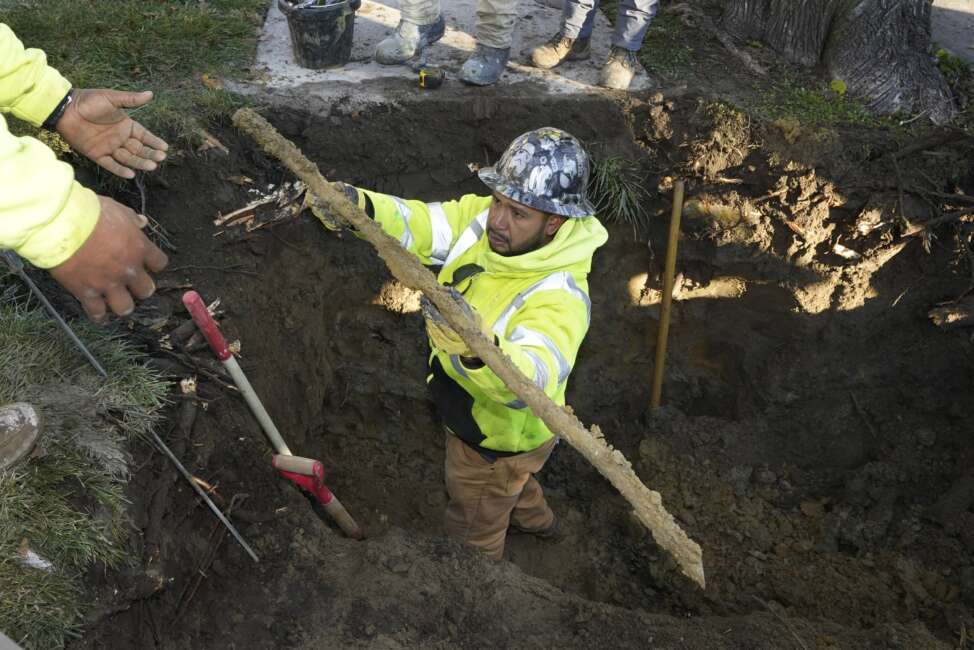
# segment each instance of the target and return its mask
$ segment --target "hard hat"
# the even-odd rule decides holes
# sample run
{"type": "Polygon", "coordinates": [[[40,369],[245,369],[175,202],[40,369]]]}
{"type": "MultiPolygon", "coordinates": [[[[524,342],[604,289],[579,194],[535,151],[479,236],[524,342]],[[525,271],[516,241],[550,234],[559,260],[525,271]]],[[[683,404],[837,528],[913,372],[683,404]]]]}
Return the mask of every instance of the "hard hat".
{"type": "Polygon", "coordinates": [[[493,190],[514,201],[542,211],[567,217],[584,217],[593,215],[596,208],[588,201],[586,194],[590,171],[588,157],[578,139],[563,130],[552,127],[544,127],[520,135],[511,144],[494,167],[482,168],[479,172],[480,179],[493,190]]]}

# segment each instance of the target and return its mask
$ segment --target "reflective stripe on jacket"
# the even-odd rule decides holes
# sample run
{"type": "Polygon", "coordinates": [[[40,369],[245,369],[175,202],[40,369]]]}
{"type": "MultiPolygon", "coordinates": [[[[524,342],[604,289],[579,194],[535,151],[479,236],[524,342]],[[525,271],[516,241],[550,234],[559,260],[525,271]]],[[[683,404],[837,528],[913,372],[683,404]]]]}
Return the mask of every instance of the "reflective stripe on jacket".
{"type": "MultiPolygon", "coordinates": [[[[485,234],[491,197],[467,195],[458,200],[441,203],[425,203],[362,190],[372,201],[376,222],[425,264],[440,267],[437,280],[446,285],[454,284],[496,334],[501,349],[521,371],[558,404],[564,404],[567,380],[590,322],[591,308],[586,280],[594,251],[607,241],[608,234],[595,216],[565,221],[552,241],[531,253],[507,257],[492,252],[485,234]]],[[[536,449],[553,435],[488,367],[466,368],[458,358],[433,349],[431,357],[432,377],[429,388],[448,427],[469,443],[494,452],[515,453],[536,449]]]]}
{"type": "MultiPolygon", "coordinates": [[[[16,137],[9,132],[4,118],[0,115],[0,248],[13,249],[38,267],[47,268],[57,266],[77,251],[93,230],[100,211],[98,199],[94,193],[75,182],[72,168],[66,163],[59,161],[51,150],[35,138],[16,137]]],[[[47,118],[70,89],[70,84],[55,70],[47,65],[44,53],[36,49],[25,49],[7,25],[0,23],[0,112],[7,113],[38,126],[47,118]]]]}

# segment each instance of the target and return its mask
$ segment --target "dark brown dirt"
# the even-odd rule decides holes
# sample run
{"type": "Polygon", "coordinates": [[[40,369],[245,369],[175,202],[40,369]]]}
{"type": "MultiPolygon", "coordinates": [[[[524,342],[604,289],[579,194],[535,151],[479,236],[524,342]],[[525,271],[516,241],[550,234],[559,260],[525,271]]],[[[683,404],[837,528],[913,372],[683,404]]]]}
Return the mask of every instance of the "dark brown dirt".
{"type": "MultiPolygon", "coordinates": [[[[971,276],[952,250],[949,228],[928,254],[915,238],[900,250],[894,223],[861,236],[855,227],[869,208],[894,198],[880,150],[855,162],[849,148],[796,145],[769,131],[721,118],[691,97],[658,97],[620,108],[606,101],[559,100],[411,107],[313,117],[276,106],[267,115],[332,177],[406,196],[438,200],[481,189],[466,163],[493,161],[516,134],[547,123],[559,125],[608,152],[642,158],[665,189],[676,170],[693,170],[689,194],[736,206],[740,220],[686,218],[663,411],[647,414],[667,200],[654,198],[650,247],[619,226],[596,258],[592,276],[593,324],[572,377],[568,400],[585,423],[597,423],[703,547],[709,587],[703,594],[682,580],[608,484],[563,444],[541,475],[542,484],[564,524],[564,539],[552,545],[512,535],[506,561],[494,564],[443,536],[440,520],[444,503],[442,433],[424,391],[427,348],[416,296],[393,281],[366,243],[325,232],[307,216],[238,241],[214,235],[213,218],[247,203],[248,188],[228,180],[246,174],[260,188],[286,180],[284,174],[228,129],[219,132],[231,155],[212,150],[173,161],[149,189],[148,211],[165,226],[179,248],[155,298],[134,319],[147,324],[168,317],[163,334],[184,320],[178,301],[185,284],[222,303],[225,333],[242,341],[242,364],[295,452],[324,460],[333,489],[370,535],[364,543],[345,539],[314,516],[304,499],[271,472],[269,447],[239,399],[202,375],[200,392],[207,404],[186,444],[187,464],[228,498],[245,493],[248,521],[236,521],[262,558],[256,566],[229,537],[202,572],[199,563],[214,543],[214,519],[181,482],[173,485],[162,522],[167,535],[149,567],[167,586],[156,596],[118,604],[124,610],[93,625],[76,647],[490,647],[889,648],[956,647],[961,630],[974,631],[974,515],[969,504],[934,521],[924,514],[972,464],[970,397],[974,376],[971,343],[963,333],[941,333],[924,318],[930,305],[962,294],[971,276]],[[837,240],[863,256],[851,262],[832,252],[837,240]]],[[[132,484],[136,530],[147,525],[157,475],[172,470],[154,457],[132,484]]],[[[958,179],[940,177],[944,189],[973,191],[969,170],[958,179]]],[[[102,595],[134,578],[101,576],[102,595]]],[[[164,357],[156,334],[140,333],[151,355],[164,357]]]]}

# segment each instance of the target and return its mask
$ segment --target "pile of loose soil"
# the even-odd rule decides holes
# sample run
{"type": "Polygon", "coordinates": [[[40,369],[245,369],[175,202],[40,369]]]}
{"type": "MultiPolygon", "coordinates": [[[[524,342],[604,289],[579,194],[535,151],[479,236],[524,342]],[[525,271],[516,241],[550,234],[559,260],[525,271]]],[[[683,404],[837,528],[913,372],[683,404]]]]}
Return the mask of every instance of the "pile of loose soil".
{"type": "MultiPolygon", "coordinates": [[[[642,160],[661,187],[649,213],[667,214],[666,192],[675,173],[690,175],[689,198],[725,206],[686,217],[663,410],[647,413],[656,330],[665,217],[652,222],[649,241],[635,241],[629,227],[613,227],[610,243],[596,255],[592,275],[593,323],[570,381],[569,402],[584,422],[598,424],[703,548],[709,588],[701,593],[682,578],[604,479],[563,444],[539,477],[565,531],[557,544],[511,535],[505,561],[496,564],[443,536],[443,434],[424,389],[427,347],[417,295],[396,283],[364,241],[324,231],[308,215],[250,233],[218,233],[212,219],[291,179],[229,129],[217,132],[231,154],[213,149],[173,161],[148,187],[148,208],[178,246],[157,298],[142,306],[134,319],[168,332],[185,319],[178,297],[190,285],[221,304],[225,332],[242,342],[241,362],[295,452],[324,460],[330,485],[369,534],[365,542],[347,540],[315,516],[301,496],[273,474],[269,447],[237,395],[226,389],[205,350],[192,357],[169,353],[157,330],[138,329],[149,353],[176,375],[198,371],[205,410],[181,441],[187,465],[228,500],[237,495],[247,516],[236,522],[262,559],[255,565],[231,538],[221,542],[218,525],[162,458],[145,455],[131,488],[137,529],[156,518],[164,531],[156,549],[133,548],[165,588],[133,600],[126,586],[144,575],[93,577],[102,614],[77,647],[464,647],[591,645],[610,647],[946,647],[974,626],[973,497],[954,499],[950,511],[932,507],[971,466],[969,399],[974,373],[970,340],[934,329],[924,315],[931,304],[960,295],[970,281],[946,239],[926,253],[919,239],[902,240],[891,221],[883,155],[849,140],[762,131],[691,96],[661,96],[620,107],[606,100],[573,98],[453,105],[447,102],[319,116],[275,105],[266,114],[333,178],[417,199],[440,200],[482,190],[467,163],[491,163],[515,135],[545,124],[560,125],[606,152],[642,160]],[[882,225],[860,229],[873,210],[882,225]],[[168,480],[167,499],[153,498],[168,480]]],[[[961,179],[940,178],[974,192],[969,168],[961,179]]]]}

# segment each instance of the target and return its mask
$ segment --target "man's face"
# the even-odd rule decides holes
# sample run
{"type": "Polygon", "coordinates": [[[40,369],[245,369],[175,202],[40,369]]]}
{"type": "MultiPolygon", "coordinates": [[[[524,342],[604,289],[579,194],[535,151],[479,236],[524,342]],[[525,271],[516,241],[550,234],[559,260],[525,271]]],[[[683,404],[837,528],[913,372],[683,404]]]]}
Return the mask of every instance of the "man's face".
{"type": "Polygon", "coordinates": [[[487,226],[488,241],[492,251],[503,256],[514,256],[530,252],[539,248],[551,241],[566,218],[558,215],[552,215],[513,201],[495,192],[489,211],[487,226]]]}

